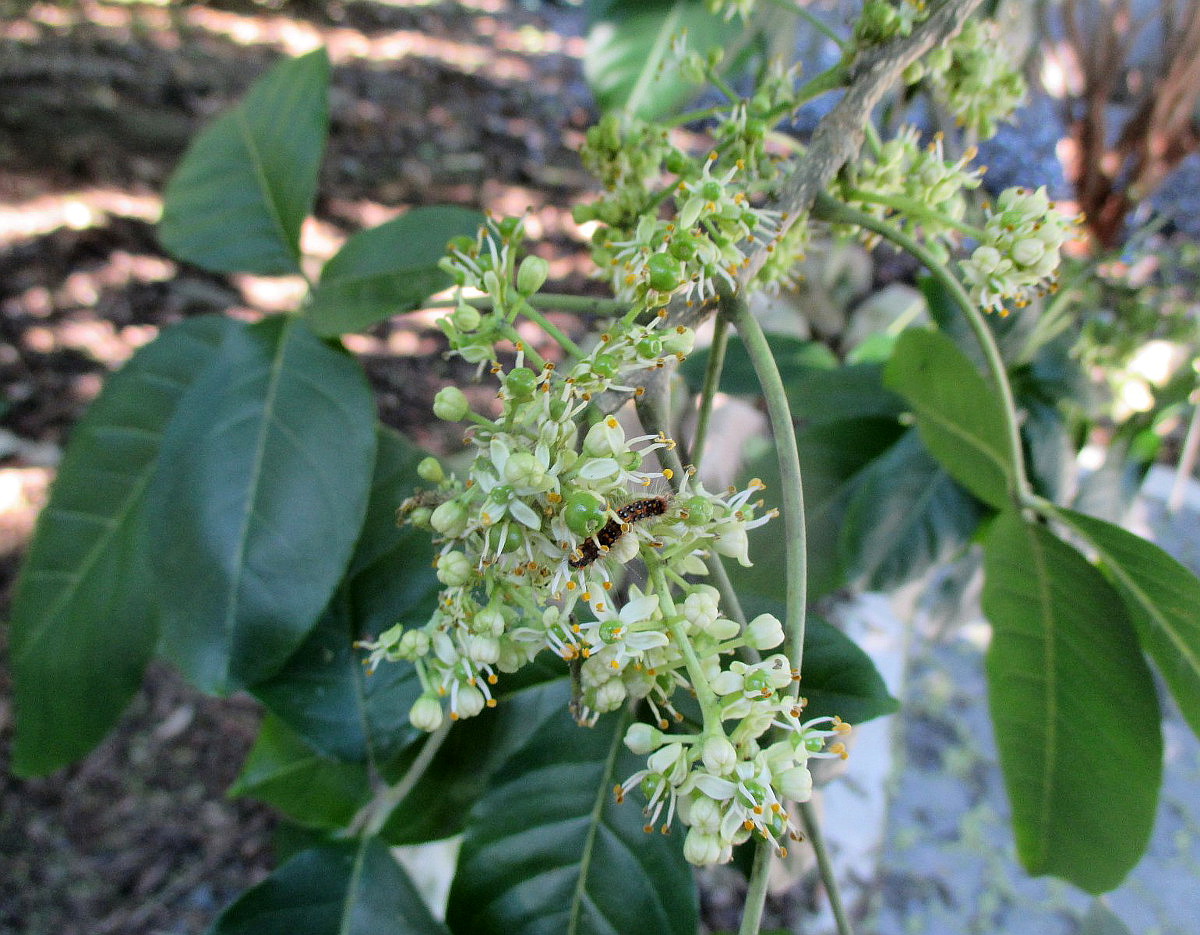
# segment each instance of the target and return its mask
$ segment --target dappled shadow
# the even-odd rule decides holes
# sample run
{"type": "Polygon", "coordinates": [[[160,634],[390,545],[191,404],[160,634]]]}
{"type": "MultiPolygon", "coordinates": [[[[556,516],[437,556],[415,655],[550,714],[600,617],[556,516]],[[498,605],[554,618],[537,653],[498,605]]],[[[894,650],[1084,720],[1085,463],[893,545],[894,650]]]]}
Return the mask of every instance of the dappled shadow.
{"type": "MultiPolygon", "coordinates": [[[[513,215],[531,207],[528,229],[552,264],[552,282],[578,292],[585,288],[580,235],[570,219],[570,205],[590,185],[575,156],[591,107],[580,78],[579,40],[507,0],[397,5],[389,2],[168,4],[83,0],[53,4],[0,0],[0,393],[0,619],[4,619],[16,560],[69,432],[108,374],[165,326],[193,315],[229,311],[248,319],[294,306],[299,280],[212,275],[166,256],[154,236],[162,188],[191,138],[279,58],[326,43],[332,55],[331,132],[313,222],[304,229],[305,250],[319,260],[332,254],[350,233],[420,204],[454,203],[513,215]]],[[[0,891],[0,929],[38,933],[201,931],[236,889],[260,877],[268,866],[266,809],[221,801],[259,715],[249,704],[228,710],[189,691],[163,669],[155,667],[124,726],[83,764],[36,783],[7,779],[5,753],[12,736],[5,647],[0,647],[0,860],[9,870],[0,891]]],[[[364,363],[384,420],[435,451],[454,446],[460,428],[432,427],[431,398],[446,381],[470,382],[476,368],[443,357],[445,341],[427,316],[413,315],[346,340],[364,363]]],[[[494,402],[495,391],[468,386],[481,412],[494,402]]],[[[578,30],[577,11],[549,11],[578,30]]]]}

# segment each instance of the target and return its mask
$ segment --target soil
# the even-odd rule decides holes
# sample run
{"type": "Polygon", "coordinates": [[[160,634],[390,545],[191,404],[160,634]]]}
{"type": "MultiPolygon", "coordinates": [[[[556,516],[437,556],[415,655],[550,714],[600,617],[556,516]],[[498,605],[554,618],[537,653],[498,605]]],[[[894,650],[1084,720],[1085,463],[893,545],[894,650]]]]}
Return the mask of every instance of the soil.
{"type": "MultiPolygon", "coordinates": [[[[560,288],[585,289],[569,207],[588,182],[575,151],[592,116],[581,75],[578,11],[542,6],[537,13],[508,0],[402,5],[380,2],[297,2],[149,3],[78,0],[54,4],[0,1],[0,391],[0,618],[5,618],[14,573],[66,438],[107,375],[165,325],[211,311],[253,316],[279,311],[296,291],[247,277],[223,277],[176,262],[157,245],[154,229],[161,190],[190,138],[281,56],[326,43],[334,60],[330,144],[306,249],[327,257],[348,234],[421,204],[452,203],[510,214],[532,207],[560,288]]],[[[200,933],[236,894],[270,872],[274,818],[266,808],[223,796],[257,731],[259,711],[251,699],[214,700],[197,694],[169,668],[154,665],[119,727],[86,760],[44,779],[18,781],[7,772],[12,720],[4,631],[0,634],[0,934],[200,933]]],[[[412,318],[379,327],[354,343],[376,388],[382,419],[430,449],[444,447],[428,423],[432,396],[454,373],[440,355],[439,332],[412,318]]]]}

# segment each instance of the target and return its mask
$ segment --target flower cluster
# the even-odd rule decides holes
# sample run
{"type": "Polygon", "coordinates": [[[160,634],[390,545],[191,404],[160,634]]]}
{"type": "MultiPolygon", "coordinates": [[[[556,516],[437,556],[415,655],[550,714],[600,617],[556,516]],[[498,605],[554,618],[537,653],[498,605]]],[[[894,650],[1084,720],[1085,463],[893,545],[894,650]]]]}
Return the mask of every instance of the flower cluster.
{"type": "Polygon", "coordinates": [[[1033,192],[1020,188],[1006,189],[988,211],[982,238],[969,259],[960,262],[963,277],[973,299],[983,308],[1006,314],[1005,301],[1011,301],[1021,308],[1032,298],[1053,288],[1062,245],[1078,220],[1057,210],[1042,187],[1033,192]]]}
{"type": "MultiPolygon", "coordinates": [[[[790,829],[781,799],[807,798],[812,786],[804,763],[833,735],[801,720],[791,667],[783,654],[752,662],[784,642],[780,621],[765,614],[744,628],[721,614],[718,591],[694,580],[708,573],[703,557],[713,552],[749,565],[749,532],[777,514],[762,505],[760,480],[716,495],[687,470],[680,477],[651,463],[651,456],[674,445],[662,434],[629,435],[616,416],[594,414],[598,395],[638,392],[622,380],[690,352],[694,336],[688,328],[666,326],[656,283],[635,292],[630,313],[601,333],[593,346],[562,365],[541,361],[516,340],[513,325],[545,278],[541,265],[516,260],[522,222],[489,220],[475,238],[453,242],[443,265],[459,286],[457,305],[442,324],[455,354],[490,365],[499,385],[500,412],[494,419],[474,411],[462,390],[447,386],[434,401],[437,417],[471,423],[465,439],[474,454],[463,478],[450,475],[431,457],[418,470],[430,487],[401,508],[406,521],[433,531],[438,548],[434,567],[443,590],[429,620],[400,622],[366,646],[371,667],[386,659],[412,662],[423,690],[409,713],[414,726],[433,731],[450,719],[470,717],[497,703],[495,688],[501,674],[515,671],[546,649],[573,663],[577,679],[576,717],[585,724],[632,701],[644,701],[656,717],[654,752],[646,768],[620,787],[651,789],[648,810],[657,820],[664,801],[693,828],[687,854],[699,864],[729,859],[732,845],[755,831],[779,843],[790,829]],[[664,731],[682,719],[671,699],[680,688],[703,699],[703,743],[664,731]],[[626,566],[637,560],[645,570],[645,586],[627,583],[626,566]],[[758,740],[772,725],[781,728],[784,739],[763,748],[758,740]],[[516,350],[512,365],[498,364],[501,342],[516,350]],[[483,301],[464,298],[467,287],[486,293],[483,301]]],[[[710,167],[681,194],[681,227],[697,222],[700,213],[714,206],[724,225],[746,224],[741,201],[715,191],[710,167]]],[[[640,246],[616,243],[621,263],[637,269],[648,264],[640,246]]]]}
{"type": "Polygon", "coordinates": [[[999,122],[1010,117],[1024,99],[1026,92],[1025,81],[1005,54],[999,33],[999,25],[993,20],[969,19],[951,43],[933,50],[921,61],[921,70],[911,70],[905,78],[914,82],[922,73],[928,78],[935,92],[960,124],[987,138],[995,134],[999,122]]]}
{"type": "Polygon", "coordinates": [[[846,757],[842,741],[826,742],[849,732],[850,726],[836,717],[800,721],[804,700],[795,701],[783,689],[792,679],[785,657],[773,656],[756,665],[735,663],[716,680],[723,718],[739,719],[739,724],[728,734],[719,729],[695,735],[665,734],[647,724],[634,724],[626,732],[625,743],[632,752],[648,756],[646,768],[635,773],[615,791],[620,800],[636,786],[647,800],[647,833],[663,818],[662,830],[666,832],[676,812],[689,828],[684,844],[684,858],[696,865],[729,862],[733,847],[756,835],[771,842],[779,853],[786,854],[786,841],[798,839],[783,800],[805,802],[812,796],[813,782],[808,760],[823,757],[846,757]],[[761,746],[757,740],[771,727],[784,728],[783,739],[761,746]]]}
{"type": "MultiPolygon", "coordinates": [[[[977,153],[971,146],[958,160],[945,159],[942,134],[937,134],[927,146],[920,146],[918,129],[907,125],[892,139],[882,144],[875,158],[865,157],[833,184],[841,199],[878,218],[892,218],[901,228],[914,235],[922,234],[927,243],[945,260],[949,255],[946,245],[955,243],[959,224],[966,212],[965,191],[977,188],[985,171],[984,167],[968,168],[977,153]]],[[[869,234],[868,243],[873,244],[878,235],[869,234]]]]}

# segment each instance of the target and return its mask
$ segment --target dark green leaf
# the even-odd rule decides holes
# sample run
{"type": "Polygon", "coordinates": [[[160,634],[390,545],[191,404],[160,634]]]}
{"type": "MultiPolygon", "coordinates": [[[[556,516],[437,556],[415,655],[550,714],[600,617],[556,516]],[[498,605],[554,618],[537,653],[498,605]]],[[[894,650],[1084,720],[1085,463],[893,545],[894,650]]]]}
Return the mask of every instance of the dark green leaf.
{"type": "Polygon", "coordinates": [[[1117,589],[1137,629],[1142,645],[1157,665],[1193,731],[1200,737],[1200,579],[1159,547],[1117,526],[1083,514],[1064,510],[1057,514],[1088,540],[1099,556],[1102,568],[1117,589]]]}
{"type": "MultiPolygon", "coordinates": [[[[874,363],[840,365],[830,350],[822,343],[779,334],[768,334],[768,340],[785,386],[794,420],[812,424],[868,417],[896,417],[904,410],[904,400],[882,386],[882,366],[874,363]]],[[[729,339],[719,387],[721,392],[740,395],[762,395],[758,380],[743,343],[736,336],[729,339]]],[[[698,392],[702,387],[709,356],[708,350],[704,349],[689,356],[680,369],[691,389],[698,392]]]]}
{"type": "Polygon", "coordinates": [[[548,721],[494,778],[492,789],[472,811],[450,897],[446,921],[460,935],[559,935],[563,933],[621,935],[693,935],[698,923],[697,898],[691,872],[682,855],[682,835],[644,834],[640,802],[613,803],[613,787],[644,765],[644,760],[629,753],[621,742],[626,721],[614,715],[604,717],[594,729],[578,728],[564,712],[548,721]]]}
{"type": "Polygon", "coordinates": [[[590,24],[584,74],[602,110],[622,109],[646,119],[671,112],[699,89],[683,80],[677,67],[663,64],[671,57],[672,42],[686,29],[688,50],[704,55],[711,49],[730,50],[744,34],[744,27],[706,10],[703,3],[692,0],[617,0],[606,5],[590,24]]]}
{"type": "Polygon", "coordinates": [[[569,685],[564,677],[556,681],[519,692],[504,695],[496,708],[454,725],[421,778],[390,816],[380,832],[382,838],[392,844],[409,844],[446,838],[463,830],[471,808],[486,790],[494,773],[551,717],[560,716],[569,701],[569,685]]]}
{"type": "Polygon", "coordinates": [[[363,763],[348,763],[323,756],[277,717],[268,716],[263,722],[257,740],[229,794],[235,796],[248,796],[273,806],[293,821],[310,827],[331,829],[344,827],[367,800],[369,789],[367,769],[363,763]]]}
{"type": "MultiPolygon", "coordinates": [[[[892,445],[904,430],[894,420],[865,418],[815,425],[799,434],[798,443],[803,476],[808,548],[808,587],[810,600],[829,593],[844,585],[844,577],[838,554],[838,539],[843,525],[847,503],[862,471],[892,445]]],[[[750,592],[783,601],[786,582],[783,550],[778,547],[770,525],[750,534],[752,568],[737,570],[738,593],[750,592]]],[[[778,485],[777,455],[773,450],[752,464],[750,473],[765,480],[769,486],[765,496],[772,502],[779,502],[772,492],[778,485]]]]}
{"type": "Polygon", "coordinates": [[[253,694],[324,754],[350,761],[365,761],[369,755],[378,764],[385,763],[422,734],[408,723],[407,711],[421,688],[410,663],[384,663],[371,675],[363,667],[364,652],[353,647],[354,640],[376,636],[399,620],[416,625],[424,624],[433,610],[439,585],[431,565],[433,550],[428,533],[396,525],[396,509],[419,482],[415,467],[422,454],[391,429],[380,428],[371,491],[365,518],[345,580],[308,638],[277,674],[254,686],[253,694]]]}
{"type": "Polygon", "coordinates": [[[483,219],[477,212],[451,206],[414,208],[401,217],[356,234],[325,265],[305,313],[312,328],[318,335],[331,336],[364,329],[391,316],[418,308],[429,296],[451,284],[450,277],[437,266],[451,237],[474,234],[483,219]]]}
{"type": "MultiPolygon", "coordinates": [[[[809,701],[804,710],[804,719],[837,715],[852,724],[859,724],[899,710],[900,703],[888,693],[887,687],[870,657],[852,640],[826,620],[810,612],[807,617],[805,632],[801,693],[809,701]]],[[[750,620],[759,613],[774,613],[782,622],[787,611],[781,602],[750,596],[742,599],[743,609],[750,620]]]]}
{"type": "Polygon", "coordinates": [[[848,583],[869,590],[890,590],[916,578],[935,564],[947,560],[970,539],[984,513],[977,501],[964,491],[926,450],[917,434],[911,431],[861,472],[852,492],[841,528],[839,555],[848,583]]]}
{"type": "Polygon", "coordinates": [[[138,687],[158,637],[158,622],[149,587],[144,555],[138,548],[141,505],[158,457],[161,438],[184,391],[209,360],[224,331],[242,327],[226,318],[204,317],[169,328],[112,377],[75,430],[30,547],[13,599],[11,640],[16,726],[13,754],[13,772],[26,776],[49,772],[86,753],[105,735],[138,687]]]}
{"type": "MultiPolygon", "coordinates": [[[[767,339],[786,386],[797,376],[817,370],[830,370],[837,367],[837,359],[823,343],[770,332],[767,339]]],[[[731,394],[761,396],[761,388],[744,344],[738,336],[731,336],[728,340],[719,387],[719,391],[731,394]]],[[[706,348],[689,355],[679,369],[692,391],[699,392],[702,388],[710,350],[706,348]]]]}
{"type": "Polygon", "coordinates": [[[920,434],[927,447],[959,483],[990,505],[1002,510],[1008,502],[1008,492],[1014,481],[1012,470],[1013,459],[1002,406],[993,389],[949,338],[935,331],[906,330],[900,337],[894,355],[885,370],[884,383],[905,397],[914,409],[920,434]]]}
{"type": "Polygon", "coordinates": [[[300,228],[314,204],[319,168],[328,130],[329,56],[321,49],[300,57],[280,62],[256,83],[239,105],[216,120],[195,139],[166,187],[159,238],[166,249],[180,258],[217,272],[247,272],[268,275],[300,273],[300,228]]]}
{"type": "Polygon", "coordinates": [[[362,523],[375,453],[375,405],[363,374],[355,359],[322,343],[295,317],[275,317],[227,336],[211,366],[191,386],[164,438],[159,467],[148,493],[148,534],[163,612],[163,648],[196,685],[207,691],[228,692],[265,679],[278,670],[313,628],[345,569],[362,523]]]}
{"type": "Polygon", "coordinates": [[[1008,512],[996,519],[985,542],[984,610],[995,631],[987,658],[990,707],[1011,808],[1019,857],[1029,873],[1057,875],[1094,894],[1115,888],[1143,854],[1152,829],[1161,778],[1162,746],[1159,709],[1153,681],[1120,599],[1097,570],[1043,526],[1026,523],[1018,513],[1008,512]]]}
{"type": "Polygon", "coordinates": [[[378,839],[370,838],[355,843],[331,844],[301,852],[227,908],[209,930],[209,935],[397,935],[448,935],[447,929],[433,918],[410,879],[378,839]]]}

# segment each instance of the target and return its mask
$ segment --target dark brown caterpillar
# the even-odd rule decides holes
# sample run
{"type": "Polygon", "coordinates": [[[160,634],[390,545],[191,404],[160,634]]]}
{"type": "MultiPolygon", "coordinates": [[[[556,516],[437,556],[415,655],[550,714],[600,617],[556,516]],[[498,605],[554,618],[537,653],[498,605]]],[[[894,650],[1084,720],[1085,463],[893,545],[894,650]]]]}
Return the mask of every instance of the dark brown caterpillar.
{"type": "Polygon", "coordinates": [[[617,510],[617,519],[610,518],[604,526],[581,544],[575,555],[567,561],[571,568],[584,568],[598,559],[602,552],[607,552],[634,523],[650,518],[663,515],[667,508],[667,498],[662,496],[635,500],[617,510]]]}

